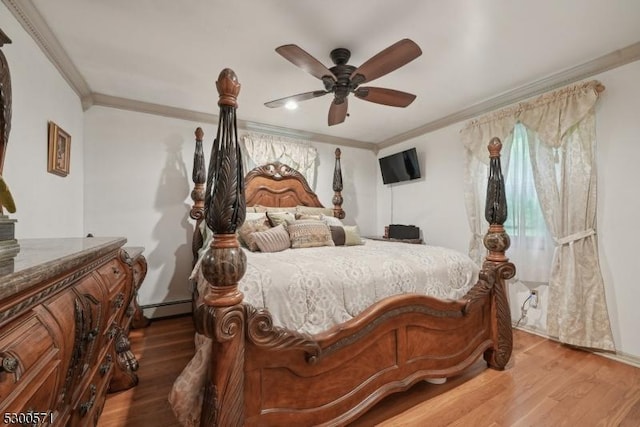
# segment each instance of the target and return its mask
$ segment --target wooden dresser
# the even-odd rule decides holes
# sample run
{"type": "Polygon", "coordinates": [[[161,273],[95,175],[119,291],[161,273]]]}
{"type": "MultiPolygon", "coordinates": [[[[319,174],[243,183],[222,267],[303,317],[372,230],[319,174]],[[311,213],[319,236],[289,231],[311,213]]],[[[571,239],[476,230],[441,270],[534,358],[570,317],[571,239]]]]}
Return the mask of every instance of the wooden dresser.
{"type": "Polygon", "coordinates": [[[139,366],[129,347],[128,334],[130,327],[145,323],[135,297],[148,267],[141,248],[123,248],[126,238],[26,239],[20,240],[20,251],[9,271],[0,276],[0,407],[1,425],[95,426],[101,413],[107,391],[117,391],[135,386],[138,380],[135,371],[139,366]]]}

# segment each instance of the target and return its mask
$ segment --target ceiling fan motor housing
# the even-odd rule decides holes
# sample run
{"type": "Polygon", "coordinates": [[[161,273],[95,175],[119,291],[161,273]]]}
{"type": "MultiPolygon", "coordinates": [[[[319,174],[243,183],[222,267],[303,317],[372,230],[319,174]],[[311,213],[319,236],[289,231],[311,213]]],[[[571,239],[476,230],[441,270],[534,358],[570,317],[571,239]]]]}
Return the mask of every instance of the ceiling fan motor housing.
{"type": "Polygon", "coordinates": [[[334,93],[336,101],[343,102],[341,101],[358,86],[352,84],[351,75],[356,69],[356,67],[346,64],[351,55],[349,50],[345,48],[338,48],[331,51],[330,56],[335,65],[329,69],[335,75],[337,82],[331,79],[332,87],[326,87],[326,80],[322,79],[325,84],[325,88],[329,91],[335,92],[334,93]]]}

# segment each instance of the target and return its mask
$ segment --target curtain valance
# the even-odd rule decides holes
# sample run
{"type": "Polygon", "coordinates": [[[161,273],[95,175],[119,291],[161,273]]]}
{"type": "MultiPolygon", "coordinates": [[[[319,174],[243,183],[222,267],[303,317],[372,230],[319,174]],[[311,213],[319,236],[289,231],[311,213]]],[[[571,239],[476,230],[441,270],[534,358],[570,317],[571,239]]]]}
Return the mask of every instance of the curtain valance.
{"type": "Polygon", "coordinates": [[[461,132],[463,144],[476,158],[488,165],[488,156],[485,142],[496,136],[504,142],[517,122],[521,122],[529,129],[536,132],[545,144],[554,148],[559,148],[567,131],[583,119],[595,104],[603,87],[598,81],[593,80],[585,83],[578,84],[545,94],[531,100],[487,114],[469,122],[461,132]]]}
{"type": "Polygon", "coordinates": [[[251,170],[253,167],[276,161],[286,164],[303,174],[312,188],[315,188],[315,164],[317,156],[317,152],[316,148],[311,146],[308,142],[279,136],[256,133],[248,133],[243,136],[242,140],[249,162],[245,168],[246,171],[251,170]]]}

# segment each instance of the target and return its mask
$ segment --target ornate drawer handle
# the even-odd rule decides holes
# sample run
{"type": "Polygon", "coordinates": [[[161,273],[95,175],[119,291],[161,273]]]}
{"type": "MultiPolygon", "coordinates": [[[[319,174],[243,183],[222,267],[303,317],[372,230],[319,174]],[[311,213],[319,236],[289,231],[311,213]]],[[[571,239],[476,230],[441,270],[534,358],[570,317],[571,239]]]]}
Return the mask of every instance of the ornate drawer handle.
{"type": "Polygon", "coordinates": [[[95,385],[91,383],[90,388],[90,397],[88,401],[80,405],[80,415],[84,417],[91,409],[93,406],[95,402],[96,398],[96,393],[97,389],[95,385]]]}
{"type": "Polygon", "coordinates": [[[120,269],[119,269],[116,267],[112,267],[112,273],[116,276],[120,274],[121,273],[120,269]]]}
{"type": "Polygon", "coordinates": [[[2,359],[2,364],[0,364],[0,373],[5,372],[8,374],[15,374],[15,382],[18,382],[20,379],[20,365],[15,357],[11,356],[4,356],[2,359]]]}
{"type": "Polygon", "coordinates": [[[107,335],[109,339],[113,339],[116,336],[117,332],[117,326],[113,325],[107,333],[107,335]]]}
{"type": "Polygon", "coordinates": [[[114,300],[114,304],[113,302],[115,308],[118,309],[122,307],[124,303],[124,295],[121,291],[120,293],[118,293],[114,300]]]}
{"type": "Polygon", "coordinates": [[[16,358],[9,356],[8,357],[4,357],[2,360],[2,364],[0,366],[0,372],[15,373],[17,372],[19,366],[18,361],[16,358]]]}
{"type": "Polygon", "coordinates": [[[108,354],[105,358],[105,363],[102,364],[99,369],[101,376],[103,376],[107,374],[110,368],[112,362],[112,358],[110,354],[108,354]]]}

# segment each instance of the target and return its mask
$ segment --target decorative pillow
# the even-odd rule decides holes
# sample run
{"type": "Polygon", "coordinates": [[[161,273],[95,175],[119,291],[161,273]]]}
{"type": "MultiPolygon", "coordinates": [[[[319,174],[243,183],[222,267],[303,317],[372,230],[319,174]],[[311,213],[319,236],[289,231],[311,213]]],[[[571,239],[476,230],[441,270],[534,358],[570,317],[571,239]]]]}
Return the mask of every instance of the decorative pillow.
{"type": "Polygon", "coordinates": [[[324,215],[333,216],[333,208],[317,207],[313,207],[298,205],[300,206],[296,206],[296,212],[301,214],[316,215],[324,215]]]}
{"type": "Polygon", "coordinates": [[[331,232],[328,226],[324,223],[320,221],[313,221],[307,220],[305,221],[296,221],[289,224],[287,228],[290,238],[292,248],[304,248],[324,246],[335,246],[331,236],[331,232]]]}
{"type": "Polygon", "coordinates": [[[277,213],[282,212],[287,212],[293,214],[297,213],[296,212],[296,208],[294,207],[267,207],[266,210],[267,213],[271,213],[273,212],[277,213]]]}
{"type": "Polygon", "coordinates": [[[276,252],[284,250],[290,247],[290,239],[286,228],[282,224],[264,231],[255,232],[251,235],[261,252],[276,252]]]}
{"type": "Polygon", "coordinates": [[[344,226],[345,236],[345,245],[347,246],[360,245],[365,244],[360,235],[359,231],[358,226],[344,226]]]}
{"type": "Polygon", "coordinates": [[[253,234],[257,232],[265,231],[270,229],[270,225],[265,215],[261,214],[264,218],[251,220],[246,220],[242,226],[239,231],[239,238],[240,242],[252,252],[259,250],[259,248],[255,241],[253,234]]]}
{"type": "Polygon", "coordinates": [[[329,226],[331,233],[332,239],[334,243],[335,246],[344,246],[346,242],[346,234],[343,226],[329,226]]]}
{"type": "Polygon", "coordinates": [[[317,215],[308,214],[296,213],[295,215],[295,219],[298,220],[313,220],[322,221],[322,216],[321,214],[317,215]]]}
{"type": "Polygon", "coordinates": [[[321,220],[330,226],[340,226],[340,227],[344,226],[344,225],[340,219],[333,216],[321,215],[321,220]]]}
{"type": "Polygon", "coordinates": [[[262,219],[267,220],[266,213],[262,212],[252,212],[248,210],[247,210],[245,218],[246,221],[256,220],[258,219],[262,219]]]}
{"type": "Polygon", "coordinates": [[[272,212],[268,211],[266,215],[267,215],[269,221],[272,227],[275,227],[282,224],[282,225],[286,226],[288,221],[291,222],[295,221],[295,217],[293,213],[281,211],[279,212],[272,212]]]}

